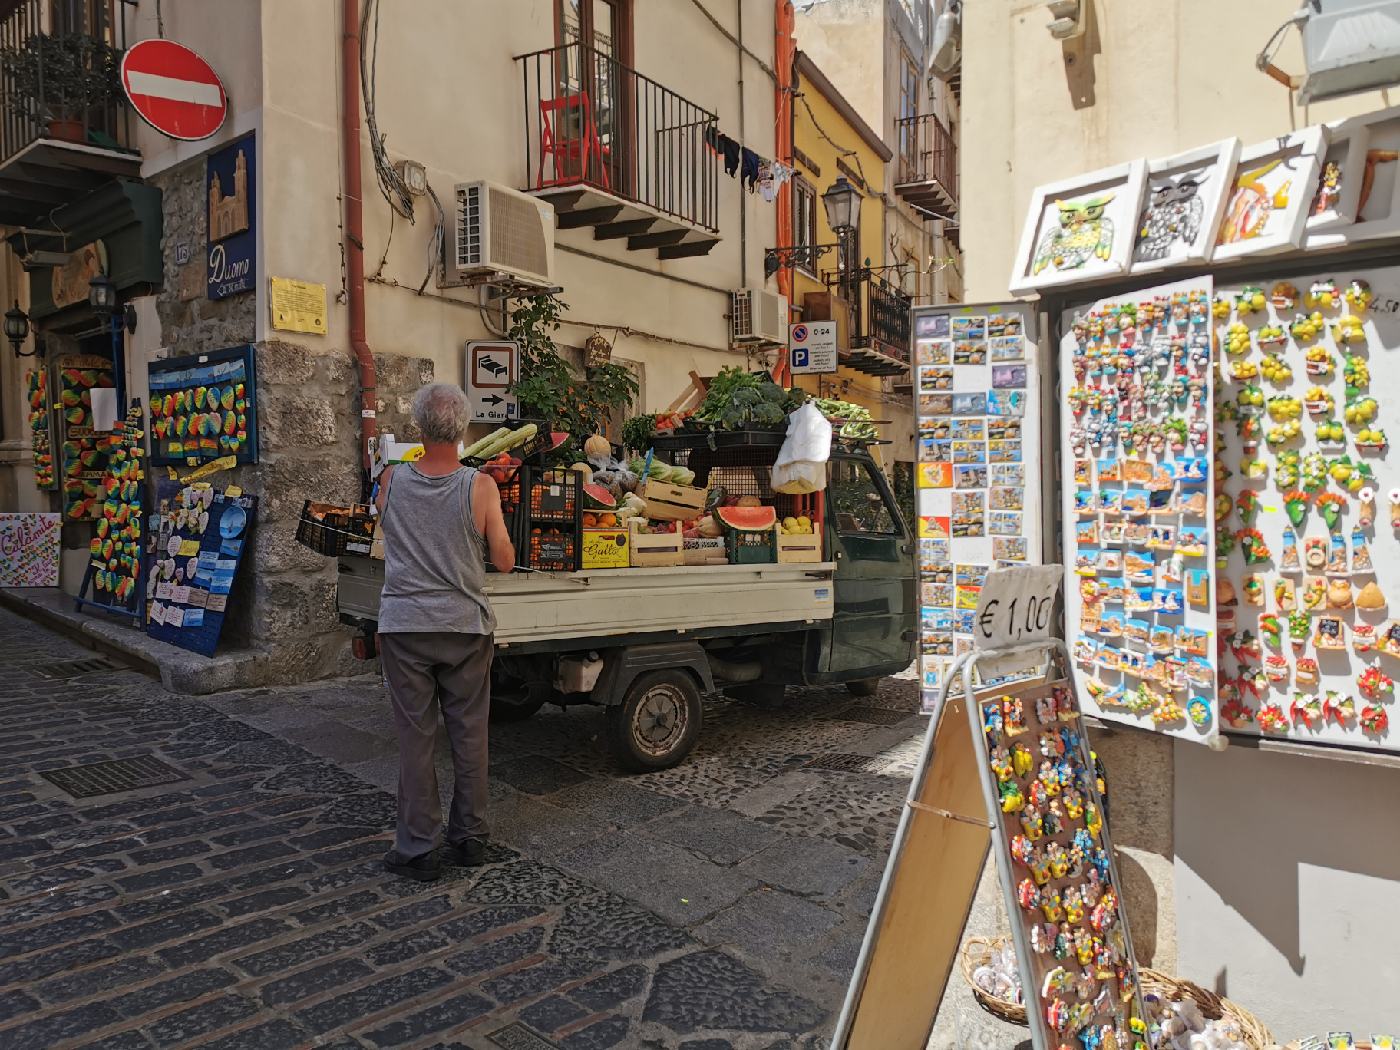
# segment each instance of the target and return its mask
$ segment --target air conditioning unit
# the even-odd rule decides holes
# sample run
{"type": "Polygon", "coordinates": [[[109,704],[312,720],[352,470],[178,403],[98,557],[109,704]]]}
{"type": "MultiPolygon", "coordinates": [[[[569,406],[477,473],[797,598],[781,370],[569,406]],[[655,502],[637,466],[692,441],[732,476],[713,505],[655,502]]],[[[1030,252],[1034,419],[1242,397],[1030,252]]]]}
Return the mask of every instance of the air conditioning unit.
{"type": "Polygon", "coordinates": [[[440,287],[496,282],[520,284],[548,288],[554,286],[555,215],[552,205],[519,191],[485,181],[455,185],[453,213],[444,236],[444,264],[440,287]]]}
{"type": "Polygon", "coordinates": [[[755,287],[733,290],[731,297],[731,342],[735,344],[759,343],[786,345],[788,336],[788,301],[784,296],[755,287]]]}

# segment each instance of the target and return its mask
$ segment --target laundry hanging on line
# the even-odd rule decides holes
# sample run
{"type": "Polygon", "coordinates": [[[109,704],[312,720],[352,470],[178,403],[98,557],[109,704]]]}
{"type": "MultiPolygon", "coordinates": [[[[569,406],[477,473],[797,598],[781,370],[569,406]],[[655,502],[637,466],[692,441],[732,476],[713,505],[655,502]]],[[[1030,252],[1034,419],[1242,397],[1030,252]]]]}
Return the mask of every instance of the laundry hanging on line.
{"type": "Polygon", "coordinates": [[[704,138],[706,146],[723,160],[726,176],[739,178],[750,193],[759,192],[768,203],[775,201],[777,189],[791,177],[793,169],[776,161],[768,160],[712,126],[706,130],[704,138]]]}

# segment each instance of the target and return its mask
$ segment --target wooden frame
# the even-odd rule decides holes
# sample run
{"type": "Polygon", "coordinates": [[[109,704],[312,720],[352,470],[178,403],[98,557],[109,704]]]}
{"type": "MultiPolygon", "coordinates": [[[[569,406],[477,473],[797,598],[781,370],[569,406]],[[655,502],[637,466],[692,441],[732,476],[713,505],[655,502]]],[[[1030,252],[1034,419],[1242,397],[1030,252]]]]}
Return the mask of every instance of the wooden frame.
{"type": "Polygon", "coordinates": [[[1142,204],[1134,236],[1132,273],[1148,273],[1183,264],[1209,261],[1215,246],[1214,242],[1226,202],[1225,189],[1234,170],[1240,147],[1239,139],[1229,138],[1207,146],[1148,162],[1142,204]],[[1195,236],[1189,241],[1175,240],[1167,253],[1154,258],[1143,258],[1144,227],[1157,185],[1165,188],[1168,180],[1180,180],[1197,172],[1194,200],[1201,203],[1195,236]]]}
{"type": "MultiPolygon", "coordinates": [[[[1019,296],[1045,288],[1070,284],[1123,273],[1128,269],[1135,241],[1134,234],[1146,178],[1146,160],[1138,159],[1038,187],[1033,190],[1009,286],[1011,294],[1019,296]],[[1060,217],[1067,214],[1063,204],[1079,210],[1093,204],[1106,192],[1111,198],[1095,209],[1099,214],[1088,219],[1100,229],[1100,243],[1106,222],[1111,240],[1104,255],[1102,243],[1092,246],[1078,240],[1072,242],[1071,255],[1079,260],[1066,268],[1044,258],[1052,249],[1053,222],[1064,228],[1060,217]]],[[[1094,236],[1091,232],[1078,237],[1094,236]]]]}
{"type": "Polygon", "coordinates": [[[1271,253],[1301,246],[1313,189],[1316,184],[1323,145],[1323,128],[1315,126],[1249,146],[1241,151],[1227,194],[1226,205],[1216,234],[1213,261],[1221,262],[1250,255],[1271,253]]]}
{"type": "Polygon", "coordinates": [[[1364,136],[1365,146],[1361,159],[1362,177],[1357,184],[1358,201],[1353,222],[1341,231],[1349,243],[1400,234],[1400,105],[1346,121],[1344,126],[1364,136]]]}

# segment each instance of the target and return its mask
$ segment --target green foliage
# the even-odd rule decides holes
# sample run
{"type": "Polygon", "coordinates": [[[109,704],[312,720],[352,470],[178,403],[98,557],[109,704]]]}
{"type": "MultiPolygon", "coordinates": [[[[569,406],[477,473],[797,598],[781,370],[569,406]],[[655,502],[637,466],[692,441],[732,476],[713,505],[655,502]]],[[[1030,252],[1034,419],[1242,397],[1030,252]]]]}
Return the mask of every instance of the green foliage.
{"type": "Polygon", "coordinates": [[[738,429],[776,426],[783,423],[794,402],[794,394],[766,378],[746,372],[736,367],[722,369],[709,386],[705,400],[693,418],[711,429],[738,429]]]}
{"type": "Polygon", "coordinates": [[[32,120],[80,118],[89,107],[103,104],[120,95],[120,52],[98,39],[82,33],[33,34],[20,45],[0,51],[0,67],[8,84],[7,97],[10,109],[23,118],[32,120]]]}
{"type": "Polygon", "coordinates": [[[510,316],[508,338],[518,341],[521,349],[521,377],[513,387],[525,417],[546,420],[551,429],[566,431],[576,438],[570,445],[580,446],[586,435],[603,432],[613,414],[630,408],[640,389],[634,374],[622,364],[611,363],[579,373],[558,352],[552,334],[558,330],[562,313],[569,307],[554,295],[541,295],[518,301],[510,316]]]}
{"type": "Polygon", "coordinates": [[[657,418],[656,414],[643,414],[626,419],[622,427],[622,438],[624,447],[636,451],[644,451],[650,447],[655,433],[655,426],[657,418]]]}

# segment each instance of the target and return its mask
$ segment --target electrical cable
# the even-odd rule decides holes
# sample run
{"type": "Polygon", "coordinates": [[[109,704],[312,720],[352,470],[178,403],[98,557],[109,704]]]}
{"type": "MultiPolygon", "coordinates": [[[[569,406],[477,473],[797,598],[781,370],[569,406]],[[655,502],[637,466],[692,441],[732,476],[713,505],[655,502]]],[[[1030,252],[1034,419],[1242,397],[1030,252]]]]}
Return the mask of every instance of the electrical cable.
{"type": "Polygon", "coordinates": [[[758,55],[742,44],[736,36],[730,33],[704,5],[700,0],[690,0],[693,4],[728,41],[739,47],[742,53],[753,60],[776,84],[779,80],[777,73],[758,55]]]}
{"type": "MultiPolygon", "coordinates": [[[[815,129],[822,138],[837,151],[838,156],[852,158],[861,180],[869,190],[872,185],[863,170],[858,152],[852,149],[841,146],[822,128],[803,92],[794,92],[794,96],[803,104],[815,129]]],[[[883,198],[883,187],[875,193],[883,198]]]]}
{"type": "Polygon", "coordinates": [[[427,193],[435,206],[437,217],[428,247],[428,269],[418,289],[418,294],[422,295],[438,266],[443,264],[443,258],[446,218],[445,210],[430,182],[426,187],[427,193]]]}
{"type": "Polygon", "coordinates": [[[377,52],[379,36],[379,0],[366,0],[362,10],[360,44],[360,70],[365,122],[378,183],[386,201],[413,224],[414,220],[414,199],[406,183],[390,161],[385,147],[386,137],[378,132],[376,113],[377,52]],[[374,38],[371,53],[367,55],[370,15],[374,16],[374,38]]]}

